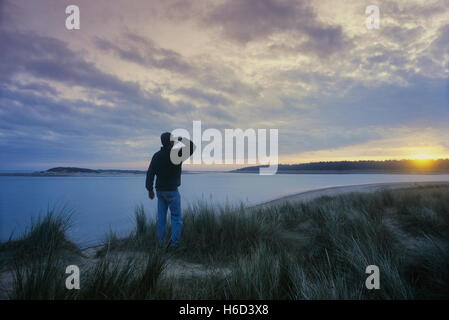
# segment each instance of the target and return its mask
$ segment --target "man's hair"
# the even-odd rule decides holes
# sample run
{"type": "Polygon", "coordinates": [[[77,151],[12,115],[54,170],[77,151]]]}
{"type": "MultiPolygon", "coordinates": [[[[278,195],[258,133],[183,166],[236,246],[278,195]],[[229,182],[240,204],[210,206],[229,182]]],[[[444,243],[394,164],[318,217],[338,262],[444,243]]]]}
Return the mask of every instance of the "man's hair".
{"type": "Polygon", "coordinates": [[[163,134],[162,132],[160,139],[161,137],[161,142],[163,146],[169,146],[170,144],[171,133],[169,132],[164,132],[163,134]]]}

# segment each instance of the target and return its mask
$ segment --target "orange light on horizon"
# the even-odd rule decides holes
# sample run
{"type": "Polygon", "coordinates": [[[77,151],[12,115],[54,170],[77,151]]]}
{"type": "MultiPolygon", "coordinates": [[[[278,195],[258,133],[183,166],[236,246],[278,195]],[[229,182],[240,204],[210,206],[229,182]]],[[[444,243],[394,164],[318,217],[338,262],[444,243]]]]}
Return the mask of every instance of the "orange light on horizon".
{"type": "Polygon", "coordinates": [[[401,139],[401,145],[396,145],[388,146],[388,143],[383,141],[377,141],[366,144],[342,147],[334,149],[309,151],[287,155],[282,155],[278,158],[280,163],[292,164],[325,161],[368,161],[405,160],[428,160],[449,159],[449,150],[443,145],[429,143],[424,145],[422,142],[414,146],[406,145],[401,139]]]}
{"type": "Polygon", "coordinates": [[[415,157],[417,158],[412,159],[413,163],[418,169],[423,170],[428,170],[432,168],[436,159],[430,158],[425,157],[420,155],[421,156],[415,157]]]}

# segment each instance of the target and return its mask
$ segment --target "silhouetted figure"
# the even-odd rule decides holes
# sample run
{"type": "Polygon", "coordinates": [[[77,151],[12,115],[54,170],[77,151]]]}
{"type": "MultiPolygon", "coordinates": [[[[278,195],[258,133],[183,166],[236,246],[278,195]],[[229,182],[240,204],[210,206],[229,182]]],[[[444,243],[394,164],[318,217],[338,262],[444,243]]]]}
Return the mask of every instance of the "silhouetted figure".
{"type": "Polygon", "coordinates": [[[148,190],[150,199],[154,199],[155,195],[153,189],[154,176],[156,175],[156,192],[158,200],[157,231],[158,242],[160,246],[164,246],[167,239],[166,222],[167,211],[170,207],[172,231],[170,245],[175,248],[178,247],[182,228],[182,216],[180,195],[178,189],[181,183],[182,162],[192,155],[196,147],[189,139],[180,137],[176,138],[172,136],[168,131],[161,135],[162,148],[153,155],[147,172],[146,181],[146,189],[148,190]],[[185,145],[181,148],[177,149],[172,149],[174,145],[174,140],[182,141],[185,145]]]}

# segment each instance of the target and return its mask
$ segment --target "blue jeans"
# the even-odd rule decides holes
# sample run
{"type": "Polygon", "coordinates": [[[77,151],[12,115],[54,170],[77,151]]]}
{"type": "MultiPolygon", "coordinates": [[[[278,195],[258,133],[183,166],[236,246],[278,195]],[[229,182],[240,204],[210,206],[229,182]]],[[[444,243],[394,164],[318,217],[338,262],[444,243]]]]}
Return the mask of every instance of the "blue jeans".
{"type": "Polygon", "coordinates": [[[169,207],[170,209],[172,230],[171,231],[171,240],[170,247],[177,247],[179,243],[182,227],[181,199],[178,190],[175,191],[157,191],[158,205],[157,229],[157,233],[158,241],[160,246],[164,246],[167,239],[167,229],[166,225],[167,221],[167,211],[169,207]]]}

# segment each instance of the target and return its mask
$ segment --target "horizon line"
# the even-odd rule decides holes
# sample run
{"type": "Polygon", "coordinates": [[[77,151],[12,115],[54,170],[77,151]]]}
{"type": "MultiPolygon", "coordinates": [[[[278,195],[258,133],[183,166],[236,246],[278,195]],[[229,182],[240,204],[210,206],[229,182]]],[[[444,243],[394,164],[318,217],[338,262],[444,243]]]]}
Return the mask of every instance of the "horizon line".
{"type": "MultiPolygon", "coordinates": [[[[81,165],[82,166],[72,165],[56,165],[54,166],[50,166],[45,169],[0,169],[0,172],[16,173],[27,172],[37,172],[49,170],[53,168],[75,168],[97,170],[106,170],[129,171],[146,171],[146,169],[138,168],[121,168],[105,167],[101,168],[81,165]]],[[[305,162],[289,163],[278,163],[278,166],[310,164],[315,163],[349,162],[374,162],[397,161],[432,161],[449,160],[449,158],[433,158],[417,159],[409,158],[395,159],[388,158],[381,160],[321,160],[305,162]]],[[[234,164],[221,164],[217,166],[231,167],[235,167],[231,169],[216,168],[212,169],[198,168],[188,168],[196,165],[189,164],[185,164],[184,171],[201,171],[208,172],[206,171],[215,172],[220,171],[225,172],[243,168],[265,166],[269,164],[247,164],[237,165],[238,167],[234,164]]]]}

